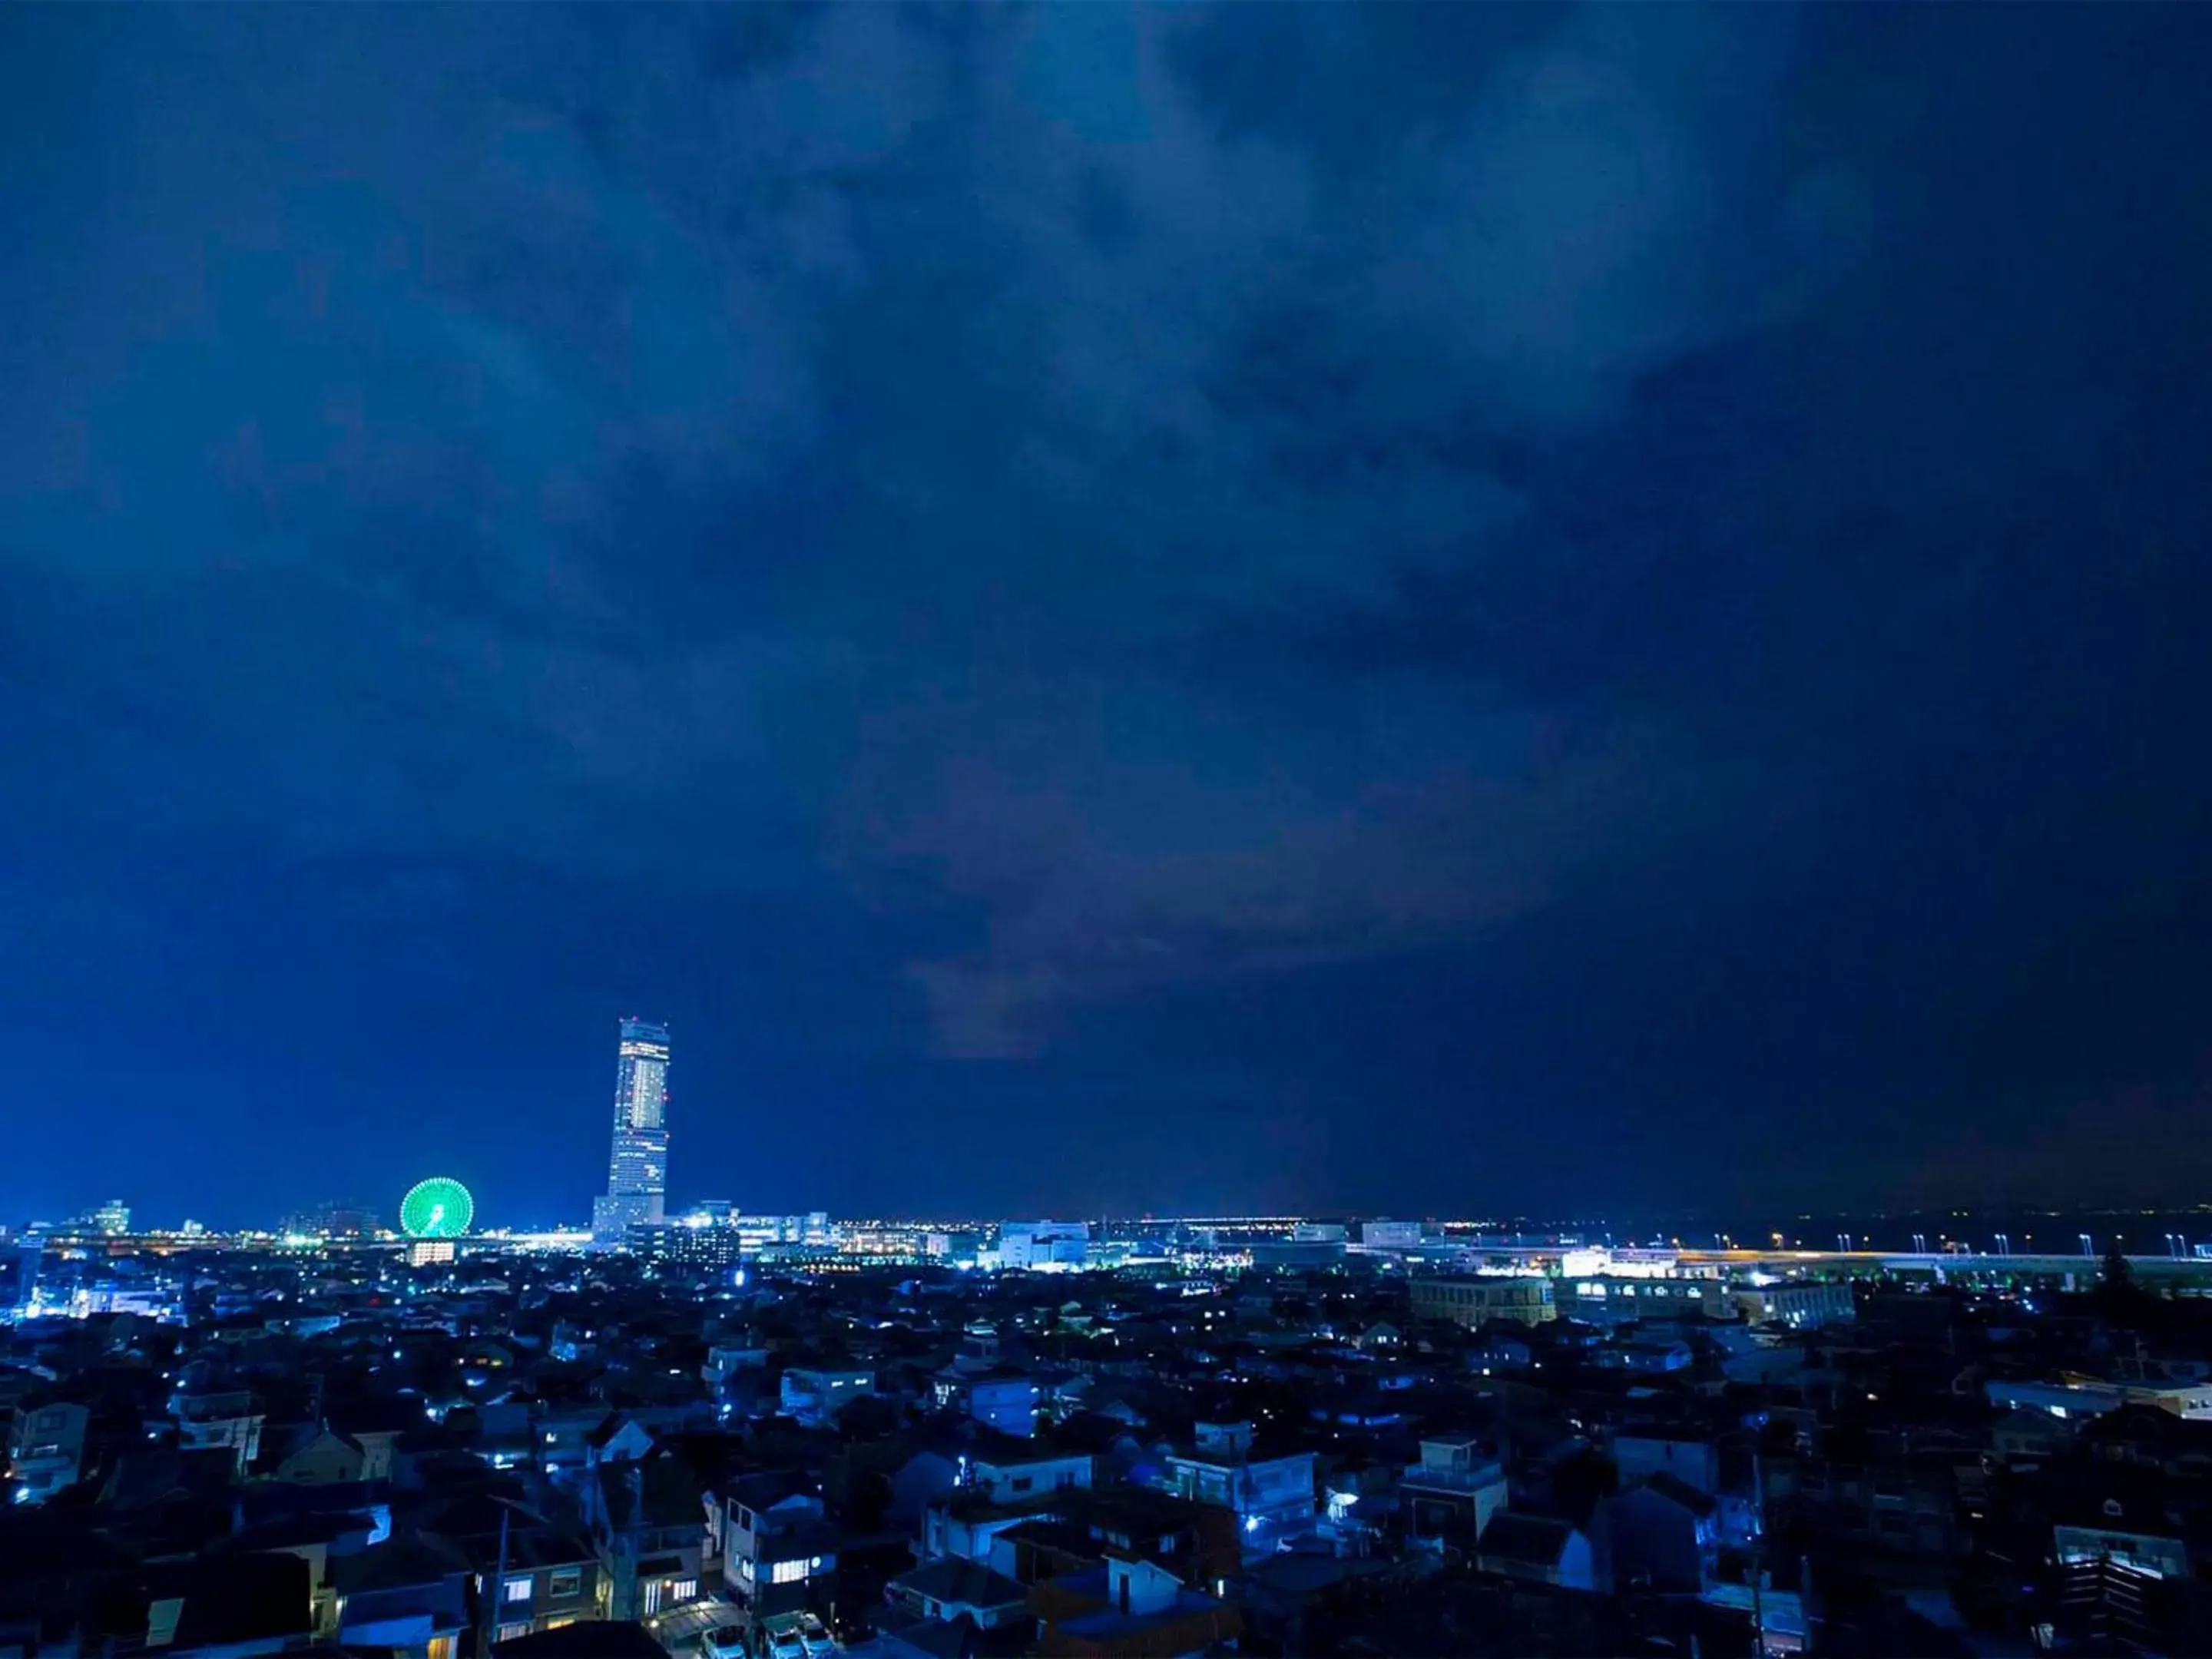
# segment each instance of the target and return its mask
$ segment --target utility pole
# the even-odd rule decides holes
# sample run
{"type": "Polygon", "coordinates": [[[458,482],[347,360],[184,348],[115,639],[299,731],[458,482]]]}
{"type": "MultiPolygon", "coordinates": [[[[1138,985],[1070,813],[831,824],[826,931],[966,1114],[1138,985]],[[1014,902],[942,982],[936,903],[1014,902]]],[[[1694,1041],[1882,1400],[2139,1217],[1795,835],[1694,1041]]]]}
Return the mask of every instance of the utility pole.
{"type": "Polygon", "coordinates": [[[489,1659],[494,1632],[504,1603],[506,1571],[512,1510],[504,1501],[501,1501],[501,1512],[495,1574],[487,1591],[478,1637],[478,1659],[489,1659]]]}
{"type": "Polygon", "coordinates": [[[1754,1506],[1752,1559],[1753,1577],[1753,1626],[1754,1659],[1765,1659],[1767,1650],[1765,1634],[1763,1595],[1764,1583],[1764,1541],[1765,1528],[1762,1453],[1755,1441],[1753,1449],[1753,1466],[1754,1506]]]}

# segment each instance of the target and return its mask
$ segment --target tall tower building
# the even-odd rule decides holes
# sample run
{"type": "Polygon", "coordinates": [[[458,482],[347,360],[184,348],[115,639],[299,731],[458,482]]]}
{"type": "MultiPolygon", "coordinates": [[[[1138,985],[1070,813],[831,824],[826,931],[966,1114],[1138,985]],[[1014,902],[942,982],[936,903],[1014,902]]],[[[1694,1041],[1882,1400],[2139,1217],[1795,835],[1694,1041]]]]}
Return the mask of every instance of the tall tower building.
{"type": "Polygon", "coordinates": [[[593,1233],[601,1243],[620,1243],[631,1224],[663,1221],[670,1133],[666,1126],[666,1075],[671,1056],[669,1032],[663,1024],[629,1018],[621,1023],[617,1080],[607,1193],[594,1202],[593,1233]]]}

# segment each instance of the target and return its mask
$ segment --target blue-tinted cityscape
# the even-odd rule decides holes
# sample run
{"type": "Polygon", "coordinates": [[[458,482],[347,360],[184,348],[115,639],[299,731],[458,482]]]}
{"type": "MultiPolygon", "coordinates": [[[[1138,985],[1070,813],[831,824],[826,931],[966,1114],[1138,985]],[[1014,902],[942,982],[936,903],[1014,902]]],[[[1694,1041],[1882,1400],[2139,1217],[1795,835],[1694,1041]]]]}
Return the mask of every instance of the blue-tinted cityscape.
{"type": "Polygon", "coordinates": [[[2211,1426],[2212,1212],[1785,1216],[1748,1226],[1395,1217],[866,1218],[666,1194],[685,1169],[669,1081],[681,1054],[666,1024],[625,1017],[614,1034],[616,1095],[605,1184],[587,1224],[476,1227],[477,1194],[450,1176],[427,1175],[392,1203],[322,1201],[242,1232],[141,1224],[125,1200],[6,1233],[9,1537],[3,1631],[23,1654],[127,1651],[674,1656],[1623,1652],[1677,1643],[1710,1652],[2186,1649],[2197,1632],[2190,1481],[2166,1473],[2211,1426]]]}
{"type": "Polygon", "coordinates": [[[0,1659],[2065,1659],[2212,1654],[2212,7],[900,0],[120,6],[20,0],[0,12],[0,1659]]]}

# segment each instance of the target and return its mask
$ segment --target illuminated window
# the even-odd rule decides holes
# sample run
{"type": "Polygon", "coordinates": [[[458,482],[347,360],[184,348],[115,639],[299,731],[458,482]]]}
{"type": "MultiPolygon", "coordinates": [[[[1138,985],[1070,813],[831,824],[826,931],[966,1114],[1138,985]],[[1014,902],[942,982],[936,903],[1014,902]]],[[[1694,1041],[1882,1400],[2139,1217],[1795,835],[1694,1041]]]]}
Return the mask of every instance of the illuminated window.
{"type": "Polygon", "coordinates": [[[668,1588],[667,1601],[680,1601],[696,1599],[697,1593],[697,1582],[694,1579],[684,1579],[672,1582],[668,1588]]]}
{"type": "Polygon", "coordinates": [[[571,1597],[580,1594],[581,1589],[581,1571],[580,1568],[566,1568],[554,1570],[548,1577],[548,1595],[556,1598],[571,1597]]]}
{"type": "Polygon", "coordinates": [[[532,1592],[532,1580],[527,1577],[507,1579],[504,1587],[504,1600],[508,1602],[526,1601],[531,1599],[532,1592]]]}
{"type": "Polygon", "coordinates": [[[770,1578],[773,1583],[786,1583],[803,1581],[809,1577],[810,1565],[806,1559],[793,1559],[774,1563],[770,1578]]]}
{"type": "Polygon", "coordinates": [[[502,1642],[516,1639],[531,1633],[531,1624],[526,1620],[500,1624],[496,1628],[495,1640],[502,1642]]]}

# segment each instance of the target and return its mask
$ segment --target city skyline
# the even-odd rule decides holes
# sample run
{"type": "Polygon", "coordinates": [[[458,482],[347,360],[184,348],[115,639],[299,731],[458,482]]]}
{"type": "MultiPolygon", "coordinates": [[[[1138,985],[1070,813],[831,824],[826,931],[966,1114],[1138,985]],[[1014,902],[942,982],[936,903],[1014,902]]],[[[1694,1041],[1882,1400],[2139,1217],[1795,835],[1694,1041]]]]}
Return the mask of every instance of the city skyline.
{"type": "Polygon", "coordinates": [[[0,1175],[8,1213],[68,1216],[121,1193],[140,1215],[237,1222],[448,1172],[500,1217],[585,1217],[608,1187],[607,1030],[639,1011],[682,1037],[673,1188],[782,1211],[1445,1212],[2190,1201],[2212,1189],[2212,1149],[2187,1132],[2212,1092],[2212,336],[2206,8],[1954,8],[929,5],[320,9],[0,8],[0,1019],[14,1118],[45,1136],[0,1175]]]}

